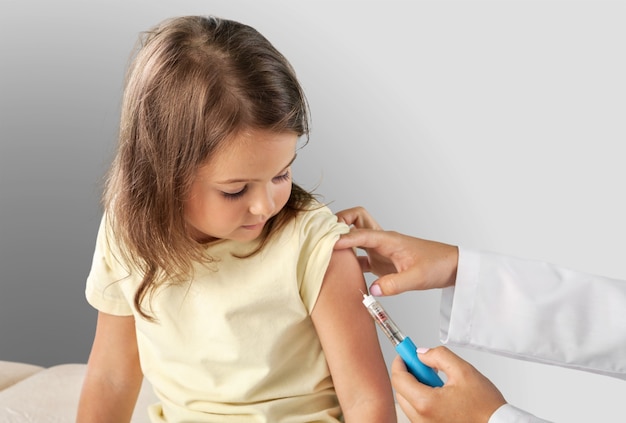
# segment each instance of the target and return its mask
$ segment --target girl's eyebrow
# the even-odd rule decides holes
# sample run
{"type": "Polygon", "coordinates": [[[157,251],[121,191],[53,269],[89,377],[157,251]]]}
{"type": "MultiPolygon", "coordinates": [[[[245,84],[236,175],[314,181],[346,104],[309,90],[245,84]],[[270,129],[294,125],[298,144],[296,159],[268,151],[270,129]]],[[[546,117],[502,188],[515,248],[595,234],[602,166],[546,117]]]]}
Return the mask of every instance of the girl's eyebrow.
{"type": "MultiPolygon", "coordinates": [[[[251,179],[227,179],[229,180],[220,181],[216,181],[215,183],[224,185],[225,184],[229,184],[245,182],[250,182],[255,180],[251,179]]],[[[293,164],[292,163],[296,160],[297,154],[294,154],[293,158],[291,159],[287,165],[283,167],[281,171],[283,171],[293,164]]]]}

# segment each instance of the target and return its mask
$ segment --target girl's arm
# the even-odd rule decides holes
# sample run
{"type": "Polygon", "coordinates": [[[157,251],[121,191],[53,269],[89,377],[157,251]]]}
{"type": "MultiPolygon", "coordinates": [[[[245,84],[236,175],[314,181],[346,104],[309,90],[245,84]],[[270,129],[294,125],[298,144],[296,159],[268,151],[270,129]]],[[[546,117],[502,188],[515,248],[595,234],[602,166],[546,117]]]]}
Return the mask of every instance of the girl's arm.
{"type": "Polygon", "coordinates": [[[381,352],[374,322],[366,308],[361,304],[362,292],[366,292],[366,285],[359,265],[353,250],[346,249],[333,252],[318,299],[312,313],[312,318],[320,339],[333,379],[338,397],[346,422],[373,422],[377,423],[396,422],[395,405],[388,371],[381,352]]]}
{"type": "Polygon", "coordinates": [[[77,423],[130,422],[143,377],[140,367],[133,316],[116,316],[99,312],[94,342],[89,359],[78,408],[77,423]]]}

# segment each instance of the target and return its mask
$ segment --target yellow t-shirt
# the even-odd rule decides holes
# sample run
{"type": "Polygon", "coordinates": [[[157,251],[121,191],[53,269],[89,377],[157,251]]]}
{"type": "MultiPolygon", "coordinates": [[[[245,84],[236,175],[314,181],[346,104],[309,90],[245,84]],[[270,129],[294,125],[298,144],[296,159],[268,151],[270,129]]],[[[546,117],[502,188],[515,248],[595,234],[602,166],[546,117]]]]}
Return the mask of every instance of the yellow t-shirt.
{"type": "Polygon", "coordinates": [[[193,280],[188,283],[160,287],[151,300],[152,314],[158,320],[152,323],[138,315],[133,305],[133,298],[141,276],[128,274],[127,269],[111,251],[116,240],[108,239],[104,219],[99,231],[92,268],[87,280],[86,295],[88,302],[98,310],[115,315],[134,315],[141,364],[144,375],[152,384],[161,403],[149,407],[152,422],[341,422],[341,413],[329,369],[310,316],[317,299],[335,242],[349,227],[339,223],[327,207],[322,208],[302,213],[279,233],[275,234],[261,252],[249,258],[236,258],[231,253],[249,252],[252,244],[223,241],[207,248],[207,253],[219,260],[212,269],[197,264],[193,280]]]}

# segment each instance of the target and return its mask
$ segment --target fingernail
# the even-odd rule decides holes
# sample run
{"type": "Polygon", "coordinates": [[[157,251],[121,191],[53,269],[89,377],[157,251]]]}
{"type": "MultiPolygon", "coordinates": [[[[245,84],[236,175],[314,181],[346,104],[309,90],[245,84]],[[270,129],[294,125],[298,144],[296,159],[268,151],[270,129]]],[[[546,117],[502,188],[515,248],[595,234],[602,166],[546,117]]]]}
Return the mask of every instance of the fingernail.
{"type": "Polygon", "coordinates": [[[418,354],[422,354],[428,352],[429,350],[429,348],[419,347],[416,350],[416,351],[418,354]]]}
{"type": "Polygon", "coordinates": [[[379,285],[378,285],[375,284],[370,287],[370,294],[374,296],[382,296],[382,291],[379,285]]]}

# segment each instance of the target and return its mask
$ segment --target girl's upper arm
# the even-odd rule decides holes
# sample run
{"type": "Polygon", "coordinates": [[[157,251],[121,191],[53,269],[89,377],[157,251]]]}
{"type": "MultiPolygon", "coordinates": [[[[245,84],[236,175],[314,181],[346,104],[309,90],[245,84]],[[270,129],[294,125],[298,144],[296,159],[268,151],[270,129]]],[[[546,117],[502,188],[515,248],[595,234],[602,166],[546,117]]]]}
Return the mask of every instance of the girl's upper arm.
{"type": "Polygon", "coordinates": [[[135,329],[134,316],[117,316],[101,312],[99,312],[94,340],[88,363],[90,371],[101,372],[111,378],[117,377],[118,372],[126,378],[133,376],[133,380],[137,378],[141,373],[135,329]]]}
{"type": "Polygon", "coordinates": [[[130,421],[141,385],[143,377],[140,365],[135,330],[134,316],[117,316],[99,312],[94,340],[88,363],[87,370],[81,394],[77,422],[104,422],[119,422],[130,421]]]}
{"type": "Polygon", "coordinates": [[[375,324],[369,313],[362,303],[362,293],[366,291],[365,281],[356,257],[352,249],[334,250],[329,264],[318,299],[312,313],[312,318],[326,356],[338,396],[346,421],[371,422],[396,422],[394,399],[388,372],[379,344],[375,324]]]}

